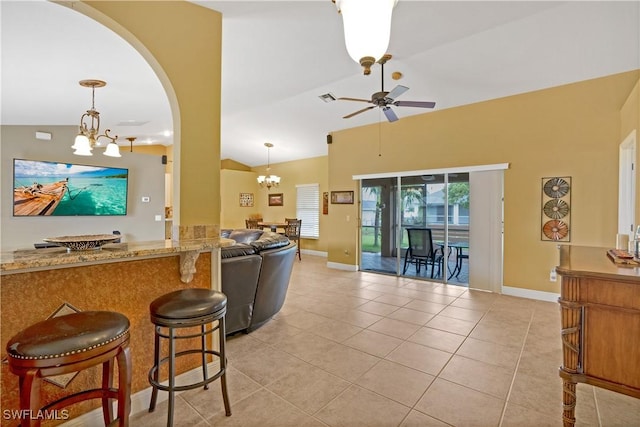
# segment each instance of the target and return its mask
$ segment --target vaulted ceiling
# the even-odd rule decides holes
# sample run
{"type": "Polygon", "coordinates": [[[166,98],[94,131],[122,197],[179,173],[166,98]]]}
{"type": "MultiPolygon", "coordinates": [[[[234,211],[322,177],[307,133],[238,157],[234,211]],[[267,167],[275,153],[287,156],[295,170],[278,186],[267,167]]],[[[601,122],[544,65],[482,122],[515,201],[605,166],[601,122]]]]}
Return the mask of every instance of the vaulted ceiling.
{"type": "MultiPolygon", "coordinates": [[[[511,2],[399,0],[394,12],[389,50],[393,57],[384,68],[386,91],[399,83],[410,88],[400,99],[436,101],[436,110],[512,95],[640,68],[640,1],[614,2],[571,1],[563,2],[515,1],[511,2]],[[391,80],[391,72],[402,72],[401,80],[391,80]]],[[[252,166],[266,163],[265,142],[272,142],[271,163],[327,155],[326,135],[333,131],[387,120],[377,108],[348,119],[341,118],[367,105],[348,101],[323,102],[318,96],[329,92],[338,97],[368,98],[381,87],[380,66],[375,66],[370,76],[362,76],[361,67],[350,59],[344,46],[341,18],[331,1],[196,1],[192,3],[223,12],[223,44],[221,156],[252,166]]],[[[0,3],[2,62],[1,124],[77,125],[81,114],[91,106],[91,91],[78,85],[80,79],[97,78],[107,81],[108,86],[96,90],[96,107],[101,113],[103,124],[121,137],[120,144],[127,145],[126,136],[137,136],[136,143],[172,144],[172,123],[167,98],[155,74],[138,53],[116,34],[72,9],[46,1],[4,1],[0,3]]],[[[408,107],[393,107],[400,118],[415,114],[429,114],[428,110],[408,107]]]]}

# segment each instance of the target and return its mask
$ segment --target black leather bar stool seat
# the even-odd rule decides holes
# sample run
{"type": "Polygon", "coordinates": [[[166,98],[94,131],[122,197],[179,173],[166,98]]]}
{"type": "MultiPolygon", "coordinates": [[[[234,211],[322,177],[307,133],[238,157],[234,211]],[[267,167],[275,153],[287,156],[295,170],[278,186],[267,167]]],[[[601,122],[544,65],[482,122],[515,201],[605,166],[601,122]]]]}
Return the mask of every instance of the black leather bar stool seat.
{"type": "Polygon", "coordinates": [[[149,372],[149,382],[153,387],[149,412],[155,411],[158,390],[169,391],[168,414],[167,426],[173,426],[173,421],[175,392],[188,390],[200,387],[208,388],[208,384],[220,377],[226,416],[231,416],[230,404],[228,397],[226,379],[225,333],[225,319],[227,300],[225,293],[208,289],[194,288],[175,291],[161,296],[154,300],[150,305],[150,318],[155,327],[154,358],[154,365],[149,372]],[[201,354],[203,380],[192,384],[175,386],[175,358],[189,354],[201,354]],[[201,337],[200,348],[175,352],[175,340],[201,337]],[[219,359],[219,371],[209,377],[207,370],[207,355],[213,355],[219,359]],[[206,336],[217,330],[219,338],[219,351],[207,349],[206,336]],[[159,377],[160,365],[168,363],[168,385],[161,385],[159,377]],[[168,339],[169,355],[161,359],[160,338],[168,339]],[[176,335],[176,329],[196,327],[200,326],[200,332],[176,335]],[[216,325],[207,329],[207,325],[217,321],[216,325]]]}
{"type": "Polygon", "coordinates": [[[21,426],[40,426],[41,418],[35,416],[41,411],[54,411],[85,400],[101,398],[105,425],[111,424],[114,420],[110,398],[118,401],[117,426],[128,426],[130,410],[131,370],[131,361],[129,345],[129,320],[123,314],[107,311],[87,311],[51,318],[37,323],[20,332],[10,339],[6,347],[10,372],[19,376],[21,426]],[[103,366],[101,388],[86,390],[63,397],[41,407],[40,386],[43,378],[80,371],[99,364],[103,366]],[[118,362],[118,389],[113,389],[114,359],[118,362]]]}

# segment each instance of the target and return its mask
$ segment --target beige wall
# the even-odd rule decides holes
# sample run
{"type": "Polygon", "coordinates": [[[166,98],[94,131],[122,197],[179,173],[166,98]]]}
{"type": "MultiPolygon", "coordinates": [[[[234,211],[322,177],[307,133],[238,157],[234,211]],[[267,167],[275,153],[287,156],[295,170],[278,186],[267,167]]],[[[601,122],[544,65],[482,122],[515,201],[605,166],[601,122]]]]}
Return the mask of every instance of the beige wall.
{"type": "Polygon", "coordinates": [[[221,169],[228,169],[242,171],[251,171],[251,168],[248,166],[238,162],[231,159],[225,159],[221,160],[221,169]]]}
{"type": "Polygon", "coordinates": [[[160,240],[164,239],[164,223],[155,220],[156,215],[164,217],[164,168],[159,157],[121,150],[122,157],[118,158],[103,156],[100,149],[91,157],[75,156],[69,146],[78,133],[78,126],[12,126],[2,125],[0,129],[0,138],[2,142],[0,161],[0,175],[2,184],[0,210],[0,244],[2,251],[10,251],[18,249],[32,249],[34,243],[42,243],[43,238],[68,235],[97,234],[108,234],[115,230],[121,231],[124,241],[139,241],[160,240]],[[72,217],[66,216],[14,217],[12,207],[13,159],[38,160],[108,167],[125,168],[129,171],[127,198],[127,214],[122,216],[88,216],[72,217]],[[48,132],[53,136],[50,141],[36,140],[35,131],[48,132]],[[141,202],[142,197],[149,197],[149,202],[141,202]]]}
{"type": "Polygon", "coordinates": [[[623,139],[634,129],[640,129],[640,80],[638,80],[625,102],[621,111],[621,133],[620,138],[623,139]]]}
{"type": "Polygon", "coordinates": [[[260,190],[256,182],[257,175],[252,172],[223,169],[221,171],[221,204],[222,208],[221,215],[221,228],[245,228],[245,221],[251,214],[261,213],[260,203],[258,200],[260,190]],[[254,207],[240,207],[240,193],[249,193],[254,195],[254,207]]]}
{"type": "MultiPolygon", "coordinates": [[[[637,143],[636,148],[636,165],[640,165],[640,87],[640,79],[636,84],[626,101],[621,112],[621,126],[620,143],[634,130],[636,130],[636,139],[637,143]]],[[[640,226],[640,197],[636,197],[635,218],[635,224],[640,226]]],[[[636,190],[640,192],[640,173],[636,173],[636,190]]]]}
{"type": "MultiPolygon", "coordinates": [[[[637,82],[640,72],[635,71],[612,76],[480,103],[403,118],[398,122],[367,126],[333,133],[333,144],[329,146],[329,186],[331,190],[357,190],[351,175],[502,163],[509,163],[510,167],[505,173],[504,285],[558,293],[559,283],[548,282],[549,270],[558,263],[557,244],[540,240],[541,178],[555,176],[571,176],[573,187],[571,245],[614,246],[617,227],[617,191],[618,147],[621,130],[621,110],[637,82]]],[[[357,220],[359,205],[330,205],[328,242],[329,262],[356,264],[357,220]]],[[[402,117],[402,107],[397,113],[402,117]]]]}
{"type": "Polygon", "coordinates": [[[174,206],[174,218],[181,225],[220,224],[220,99],[221,77],[221,37],[222,17],[220,13],[185,1],[131,1],[123,2],[101,1],[89,1],[73,6],[110,28],[129,42],[145,57],[160,79],[169,97],[174,121],[174,171],[177,175],[175,197],[179,206],[174,206]]]}
{"type": "MultiPolygon", "coordinates": [[[[244,228],[244,221],[251,214],[262,214],[264,221],[283,221],[285,217],[296,217],[296,185],[318,183],[321,197],[323,192],[328,191],[328,157],[323,156],[296,161],[271,164],[271,173],[281,176],[282,180],[279,187],[268,190],[259,186],[256,180],[258,175],[266,174],[266,165],[253,168],[253,171],[242,171],[225,169],[221,170],[221,193],[222,203],[221,228],[244,228]],[[242,192],[254,193],[254,207],[239,207],[239,195],[242,192]],[[267,194],[283,193],[283,207],[269,207],[267,194]]],[[[324,234],[328,226],[328,216],[320,213],[320,239],[303,239],[301,247],[306,250],[311,250],[323,252],[328,251],[324,234]]],[[[320,209],[322,204],[320,199],[320,209]]]]}

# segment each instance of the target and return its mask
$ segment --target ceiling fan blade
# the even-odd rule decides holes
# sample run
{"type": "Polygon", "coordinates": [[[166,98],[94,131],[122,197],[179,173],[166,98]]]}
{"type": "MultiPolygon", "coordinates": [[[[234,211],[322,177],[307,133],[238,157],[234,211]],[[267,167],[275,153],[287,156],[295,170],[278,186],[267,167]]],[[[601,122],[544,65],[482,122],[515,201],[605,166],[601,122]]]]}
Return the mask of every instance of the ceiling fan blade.
{"type": "Polygon", "coordinates": [[[338,100],[345,100],[352,101],[365,102],[369,103],[372,101],[370,100],[356,98],[344,97],[339,97],[338,100]]]}
{"type": "Polygon", "coordinates": [[[371,109],[375,108],[375,106],[370,106],[360,110],[359,110],[355,112],[350,114],[343,117],[345,119],[350,118],[356,115],[371,109]]]}
{"type": "Polygon", "coordinates": [[[392,90],[384,97],[392,100],[396,98],[404,93],[410,89],[406,86],[398,85],[392,90]]]}
{"type": "Polygon", "coordinates": [[[398,120],[398,118],[394,111],[388,106],[382,108],[385,115],[389,122],[393,122],[398,120]]]}
{"type": "Polygon", "coordinates": [[[434,108],[435,106],[435,102],[431,102],[409,101],[396,101],[392,104],[398,106],[414,107],[427,108],[434,108]]]}

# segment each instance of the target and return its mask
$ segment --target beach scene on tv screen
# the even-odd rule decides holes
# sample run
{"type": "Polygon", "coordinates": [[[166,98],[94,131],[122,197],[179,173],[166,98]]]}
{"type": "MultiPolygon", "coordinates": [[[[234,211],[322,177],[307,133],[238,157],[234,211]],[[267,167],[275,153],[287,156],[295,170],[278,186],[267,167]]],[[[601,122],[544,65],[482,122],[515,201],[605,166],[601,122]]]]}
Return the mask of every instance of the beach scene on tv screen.
{"type": "Polygon", "coordinates": [[[14,216],[83,216],[106,215],[126,215],[127,201],[128,169],[51,162],[14,159],[14,216]]]}

